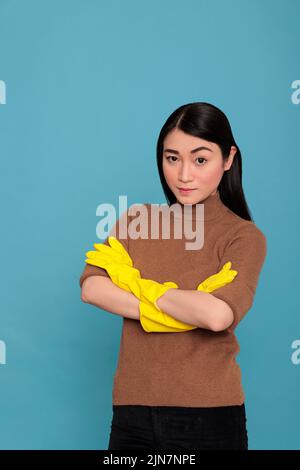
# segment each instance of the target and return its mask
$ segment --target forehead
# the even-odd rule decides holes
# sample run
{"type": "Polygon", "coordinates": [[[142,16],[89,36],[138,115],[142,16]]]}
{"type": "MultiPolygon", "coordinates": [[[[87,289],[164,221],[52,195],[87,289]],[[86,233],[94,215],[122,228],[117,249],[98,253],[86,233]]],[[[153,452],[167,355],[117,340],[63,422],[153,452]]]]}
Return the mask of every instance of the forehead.
{"type": "Polygon", "coordinates": [[[174,129],[165,137],[163,145],[164,149],[166,148],[170,148],[178,150],[180,152],[186,152],[198,147],[203,146],[210,148],[212,151],[216,151],[217,145],[214,143],[204,139],[185,133],[178,129],[174,129]]]}

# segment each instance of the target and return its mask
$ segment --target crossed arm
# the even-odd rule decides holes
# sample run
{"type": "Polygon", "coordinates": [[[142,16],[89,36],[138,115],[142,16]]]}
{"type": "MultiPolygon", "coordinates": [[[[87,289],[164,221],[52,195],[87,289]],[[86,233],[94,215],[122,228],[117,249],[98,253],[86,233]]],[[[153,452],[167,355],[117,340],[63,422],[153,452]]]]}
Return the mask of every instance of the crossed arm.
{"type": "MultiPolygon", "coordinates": [[[[232,310],[227,303],[222,300],[215,297],[209,293],[195,290],[170,289],[158,299],[157,304],[161,310],[178,320],[188,324],[214,331],[222,331],[231,325],[233,321],[233,314],[232,310]]],[[[85,279],[82,285],[81,296],[82,301],[96,306],[109,312],[128,318],[139,320],[140,316],[139,307],[139,300],[135,295],[120,288],[113,283],[110,278],[104,276],[96,275],[85,279]]]]}

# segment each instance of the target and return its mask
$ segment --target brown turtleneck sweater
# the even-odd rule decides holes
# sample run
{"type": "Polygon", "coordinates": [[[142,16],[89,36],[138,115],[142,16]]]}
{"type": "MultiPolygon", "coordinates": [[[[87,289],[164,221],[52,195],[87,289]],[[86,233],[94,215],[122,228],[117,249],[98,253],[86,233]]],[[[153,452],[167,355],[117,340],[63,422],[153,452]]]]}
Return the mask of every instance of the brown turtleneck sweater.
{"type": "MultiPolygon", "coordinates": [[[[252,306],[259,277],[266,255],[267,246],[266,237],[253,222],[242,219],[225,206],[218,192],[201,202],[204,206],[204,245],[198,250],[186,250],[186,242],[192,242],[184,236],[179,239],[174,237],[171,225],[171,239],[163,239],[160,230],[158,239],[151,239],[150,226],[151,204],[144,204],[148,209],[148,238],[131,238],[123,239],[119,237],[118,228],[121,219],[127,215],[127,227],[136,216],[125,212],[117,222],[115,236],[121,241],[131,257],[135,267],[140,270],[142,277],[155,280],[159,282],[175,281],[181,289],[195,290],[198,284],[209,276],[218,272],[228,260],[232,262],[232,269],[239,272],[231,283],[212,292],[214,296],[228,303],[234,314],[234,322],[227,330],[216,332],[201,328],[178,333],[168,332],[145,332],[139,321],[123,317],[123,327],[117,369],[114,377],[113,398],[113,405],[139,405],[162,406],[209,407],[239,405],[245,401],[241,378],[241,371],[236,359],[240,349],[234,330],[239,323],[252,306]]],[[[80,287],[87,277],[97,275],[109,277],[104,269],[86,264],[80,279],[80,287]]],[[[193,205],[193,210],[185,220],[192,219],[194,228],[198,226],[199,220],[203,220],[203,212],[198,213],[193,205]]],[[[108,236],[103,243],[108,244],[108,236]]],[[[171,217],[171,223],[176,219],[171,217]]]]}

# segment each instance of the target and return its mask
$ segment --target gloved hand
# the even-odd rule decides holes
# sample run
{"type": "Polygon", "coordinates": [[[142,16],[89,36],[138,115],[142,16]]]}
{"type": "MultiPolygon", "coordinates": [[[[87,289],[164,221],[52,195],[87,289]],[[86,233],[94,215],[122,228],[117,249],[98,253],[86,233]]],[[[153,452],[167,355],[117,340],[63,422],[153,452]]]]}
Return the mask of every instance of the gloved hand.
{"type": "MultiPolygon", "coordinates": [[[[114,284],[127,291],[132,292],[132,287],[136,286],[133,282],[134,278],[141,278],[140,271],[133,267],[133,262],[123,245],[114,237],[110,236],[108,240],[110,246],[95,243],[94,246],[97,251],[90,251],[86,252],[87,259],[84,260],[88,264],[100,267],[106,270],[114,284]]],[[[137,291],[136,288],[134,294],[137,291]]]]}
{"type": "MultiPolygon", "coordinates": [[[[161,313],[145,304],[140,306],[140,314],[141,312],[140,321],[144,330],[148,332],[179,332],[192,330],[198,328],[197,326],[193,326],[175,319],[167,314],[160,311],[161,313]]],[[[209,293],[231,282],[237,274],[237,271],[231,269],[231,262],[227,262],[219,272],[209,277],[198,285],[197,290],[203,291],[209,293]]]]}
{"type": "MultiPolygon", "coordinates": [[[[141,278],[140,271],[133,267],[133,262],[123,245],[114,237],[110,236],[108,240],[110,246],[102,244],[93,244],[97,251],[90,251],[86,253],[87,258],[85,262],[105,269],[108,273],[112,281],[119,287],[132,292],[135,296],[148,305],[153,305],[157,310],[161,312],[155,301],[168,290],[171,288],[179,288],[176,284],[172,282],[159,283],[150,279],[141,278]]],[[[150,310],[145,308],[145,311],[150,310]]]]}
{"type": "MultiPolygon", "coordinates": [[[[114,283],[125,290],[133,292],[140,300],[139,306],[140,314],[140,321],[144,330],[148,332],[179,332],[191,330],[197,328],[197,326],[190,325],[175,319],[171,316],[161,311],[156,303],[157,299],[170,288],[178,288],[177,284],[170,282],[166,282],[163,284],[158,283],[149,279],[142,279],[139,270],[133,267],[133,262],[129,255],[121,243],[116,238],[111,236],[108,240],[110,245],[109,247],[103,244],[93,244],[98,252],[91,251],[86,253],[87,257],[86,262],[106,269],[111,278],[114,283]]],[[[237,271],[231,270],[231,262],[227,262],[223,267],[220,272],[211,276],[198,285],[197,290],[201,290],[206,292],[210,292],[231,282],[237,274],[237,271]]]]}
{"type": "Polygon", "coordinates": [[[219,272],[215,274],[210,276],[198,285],[197,289],[209,293],[219,288],[224,286],[232,281],[236,276],[238,272],[235,270],[231,270],[231,262],[226,262],[223,266],[219,272]]]}

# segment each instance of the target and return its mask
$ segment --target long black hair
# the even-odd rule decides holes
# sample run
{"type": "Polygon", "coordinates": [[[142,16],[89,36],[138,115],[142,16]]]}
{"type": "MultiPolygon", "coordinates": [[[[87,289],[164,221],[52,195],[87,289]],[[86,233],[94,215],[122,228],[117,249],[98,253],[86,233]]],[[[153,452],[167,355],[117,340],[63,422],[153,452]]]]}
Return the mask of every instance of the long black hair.
{"type": "Polygon", "coordinates": [[[233,161],[229,170],[225,171],[218,187],[220,198],[225,205],[232,211],[243,219],[253,221],[251,213],[247,205],[242,185],[242,162],[240,150],[235,141],[232,132],[230,124],[225,114],[218,108],[211,104],[203,102],[195,102],[183,105],[178,108],[170,115],[161,129],[157,143],[157,162],[159,174],[164,193],[169,205],[177,202],[176,197],[168,186],[163,173],[163,146],[164,140],[167,135],[172,129],[177,128],[188,134],[201,138],[219,145],[222,155],[224,161],[229,155],[232,144],[238,149],[234,156],[233,161]]]}

